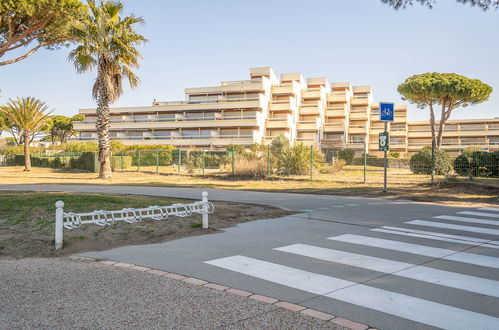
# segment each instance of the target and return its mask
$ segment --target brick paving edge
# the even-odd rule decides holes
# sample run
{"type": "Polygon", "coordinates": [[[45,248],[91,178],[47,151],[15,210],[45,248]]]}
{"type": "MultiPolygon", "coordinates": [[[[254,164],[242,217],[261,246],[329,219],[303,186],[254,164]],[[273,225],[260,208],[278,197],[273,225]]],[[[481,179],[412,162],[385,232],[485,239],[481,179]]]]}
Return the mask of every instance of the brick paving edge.
{"type": "Polygon", "coordinates": [[[247,298],[269,304],[297,313],[321,320],[337,324],[352,330],[363,329],[376,329],[364,324],[329,314],[300,305],[278,300],[278,299],[261,295],[235,288],[224,286],[216,283],[212,283],[202,280],[178,274],[156,269],[151,269],[148,267],[126,263],[122,263],[117,261],[75,256],[71,256],[69,259],[81,261],[93,261],[108,266],[112,266],[124,269],[135,269],[156,276],[163,276],[183,282],[202,287],[210,288],[219,291],[224,291],[231,294],[235,294],[243,298],[247,298]]]}

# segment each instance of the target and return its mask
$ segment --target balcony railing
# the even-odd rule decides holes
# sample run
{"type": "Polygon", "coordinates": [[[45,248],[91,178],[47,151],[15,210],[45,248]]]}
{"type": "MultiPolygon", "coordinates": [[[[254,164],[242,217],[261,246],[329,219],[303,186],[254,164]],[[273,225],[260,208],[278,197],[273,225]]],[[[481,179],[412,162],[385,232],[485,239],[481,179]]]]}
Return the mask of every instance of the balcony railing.
{"type": "MultiPolygon", "coordinates": [[[[111,123],[117,124],[136,123],[149,123],[172,122],[177,122],[200,121],[213,121],[236,120],[255,120],[258,118],[255,116],[226,116],[222,117],[193,117],[180,119],[176,118],[158,119],[146,119],[124,120],[111,120],[111,123]]],[[[95,124],[95,121],[76,121],[75,124],[95,124]]]]}
{"type": "Polygon", "coordinates": [[[226,81],[221,83],[222,86],[243,85],[254,84],[258,84],[262,83],[263,80],[261,79],[253,79],[249,80],[244,80],[230,81],[226,81]]]}
{"type": "Polygon", "coordinates": [[[241,102],[247,102],[258,101],[261,99],[257,98],[236,98],[232,99],[228,98],[219,98],[217,99],[202,99],[194,101],[195,100],[183,101],[169,101],[157,102],[153,102],[153,106],[175,105],[196,104],[205,104],[220,103],[241,102]]]}
{"type": "MultiPolygon", "coordinates": [[[[251,139],[254,137],[250,135],[222,135],[218,136],[130,136],[114,137],[110,137],[110,140],[184,140],[207,139],[251,139]]],[[[81,140],[88,141],[97,140],[97,137],[75,137],[70,140],[81,140]]]]}

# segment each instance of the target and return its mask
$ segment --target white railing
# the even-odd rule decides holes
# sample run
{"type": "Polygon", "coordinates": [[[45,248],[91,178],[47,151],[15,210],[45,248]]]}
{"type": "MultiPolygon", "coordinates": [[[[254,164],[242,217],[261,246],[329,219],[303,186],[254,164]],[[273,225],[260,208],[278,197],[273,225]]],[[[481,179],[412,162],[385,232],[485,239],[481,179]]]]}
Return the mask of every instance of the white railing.
{"type": "Polygon", "coordinates": [[[247,102],[258,101],[261,99],[257,98],[236,98],[232,99],[226,98],[219,98],[217,99],[201,99],[197,100],[181,101],[167,101],[153,102],[153,106],[174,105],[199,104],[223,103],[234,102],[247,102]]]}
{"type": "Polygon", "coordinates": [[[221,86],[226,86],[239,85],[258,84],[262,83],[263,80],[261,79],[254,79],[250,80],[245,80],[229,81],[225,81],[221,83],[221,86]]]}
{"type": "Polygon", "coordinates": [[[81,225],[95,224],[101,226],[106,226],[114,224],[119,221],[124,221],[130,223],[136,223],[145,220],[166,221],[169,216],[186,217],[195,214],[202,214],[202,226],[204,229],[208,228],[208,215],[214,212],[214,205],[208,201],[208,192],[204,191],[202,194],[202,200],[188,204],[175,204],[167,206],[151,206],[144,208],[126,208],[119,210],[108,211],[104,210],[99,210],[83,213],[64,212],[64,202],[59,200],[55,204],[56,208],[55,219],[55,248],[60,250],[63,246],[64,228],[69,230],[80,228],[81,225]]]}

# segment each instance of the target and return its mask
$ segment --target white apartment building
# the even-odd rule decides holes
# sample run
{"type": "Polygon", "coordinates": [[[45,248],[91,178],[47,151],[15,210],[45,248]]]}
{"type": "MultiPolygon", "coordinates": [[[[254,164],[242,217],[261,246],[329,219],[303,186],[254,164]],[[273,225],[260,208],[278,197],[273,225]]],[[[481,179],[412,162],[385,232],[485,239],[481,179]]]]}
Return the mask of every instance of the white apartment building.
{"type": "MultiPolygon", "coordinates": [[[[110,137],[126,144],[146,144],[169,145],[185,148],[192,147],[221,151],[231,144],[249,146],[254,143],[270,143],[275,136],[284,135],[293,143],[297,142],[329,149],[353,148],[361,153],[367,145],[369,154],[378,154],[378,133],[383,131],[384,123],[379,121],[379,104],[373,101],[372,87],[368,86],[353,86],[348,82],[330,82],[324,77],[304,79],[300,73],[281,74],[279,80],[271,67],[251,68],[249,80],[225,81],[218,86],[185,88],[185,101],[153,102],[151,106],[111,108],[111,118],[110,137]]],[[[463,149],[475,140],[484,149],[499,150],[499,119],[484,119],[484,120],[452,121],[447,126],[444,136],[444,147],[454,151],[463,149]],[[461,135],[460,127],[467,131],[461,135]]],[[[405,153],[418,151],[428,143],[429,122],[418,122],[410,123],[407,119],[407,105],[395,106],[395,121],[389,124],[390,140],[390,151],[405,153]]],[[[96,140],[96,109],[80,109],[79,113],[85,115],[85,120],[74,124],[80,140],[96,140]]]]}

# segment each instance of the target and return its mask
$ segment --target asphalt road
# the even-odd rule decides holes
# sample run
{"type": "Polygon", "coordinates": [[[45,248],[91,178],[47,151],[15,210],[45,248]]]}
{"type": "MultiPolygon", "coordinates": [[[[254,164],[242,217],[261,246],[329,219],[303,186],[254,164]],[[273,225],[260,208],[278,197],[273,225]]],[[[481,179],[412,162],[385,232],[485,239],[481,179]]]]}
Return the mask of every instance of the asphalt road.
{"type": "MultiPolygon", "coordinates": [[[[301,212],[296,215],[278,219],[263,220],[245,223],[216,234],[197,236],[159,244],[132,246],[82,255],[132,263],[194,277],[291,302],[383,329],[419,329],[438,328],[461,329],[499,329],[499,225],[499,209],[484,209],[444,206],[433,204],[350,197],[212,190],[208,190],[210,199],[265,204],[301,212]]],[[[0,189],[67,191],[121,193],[192,198],[199,199],[202,189],[149,187],[28,185],[18,186],[0,185],[0,189]]]]}

